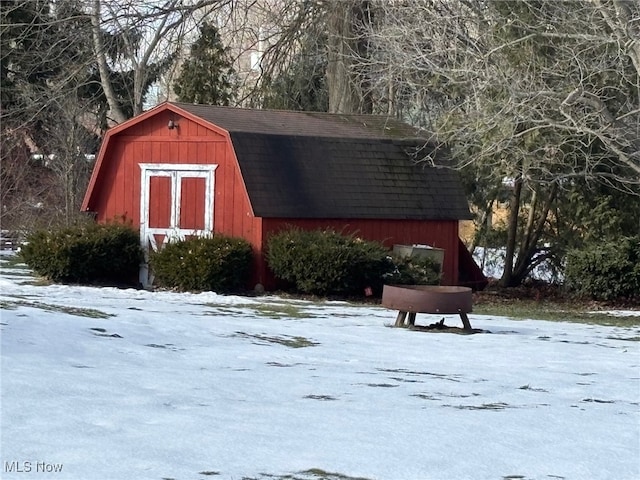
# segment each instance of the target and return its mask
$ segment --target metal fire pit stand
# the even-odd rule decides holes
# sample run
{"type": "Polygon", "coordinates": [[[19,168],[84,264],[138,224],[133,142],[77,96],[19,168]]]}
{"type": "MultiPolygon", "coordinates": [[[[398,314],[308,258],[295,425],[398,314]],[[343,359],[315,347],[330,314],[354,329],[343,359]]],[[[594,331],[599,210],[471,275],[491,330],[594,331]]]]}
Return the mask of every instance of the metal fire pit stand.
{"type": "Polygon", "coordinates": [[[416,313],[441,314],[458,314],[461,318],[464,330],[473,331],[467,313],[472,312],[472,288],[453,286],[409,285],[385,285],[383,288],[382,305],[390,309],[399,310],[394,327],[415,326],[416,313]]]}

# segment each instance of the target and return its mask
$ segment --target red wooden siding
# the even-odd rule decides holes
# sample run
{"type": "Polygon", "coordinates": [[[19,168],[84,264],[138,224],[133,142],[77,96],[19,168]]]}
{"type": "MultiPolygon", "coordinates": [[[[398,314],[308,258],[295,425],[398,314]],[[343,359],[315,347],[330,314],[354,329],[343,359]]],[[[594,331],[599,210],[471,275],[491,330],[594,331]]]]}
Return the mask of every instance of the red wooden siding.
{"type": "Polygon", "coordinates": [[[230,143],[217,146],[219,152],[224,152],[224,156],[229,160],[224,165],[220,165],[216,171],[216,188],[214,208],[215,227],[213,231],[230,236],[244,238],[252,245],[254,253],[254,265],[251,278],[247,287],[252,288],[258,283],[265,284],[264,269],[264,261],[262,257],[262,219],[255,217],[247,197],[243,179],[232,147],[230,143]]]}
{"type": "MultiPolygon", "coordinates": [[[[117,218],[124,218],[137,227],[140,223],[140,188],[141,176],[140,163],[185,164],[218,164],[214,177],[214,232],[243,237],[258,247],[261,241],[258,228],[259,222],[252,213],[233,151],[226,136],[173,113],[167,111],[135,124],[112,137],[104,154],[103,166],[88,209],[97,212],[97,221],[104,222],[117,218]],[[171,131],[166,126],[171,117],[178,126],[171,131]]],[[[201,199],[204,197],[204,179],[184,178],[182,182],[181,223],[186,228],[202,228],[204,221],[201,199]]],[[[150,207],[154,226],[161,226],[168,219],[170,190],[168,179],[152,178],[151,183],[150,207]]]]}
{"type": "Polygon", "coordinates": [[[260,220],[253,216],[253,212],[250,206],[240,171],[231,144],[217,144],[216,151],[218,155],[224,156],[227,160],[224,164],[220,164],[216,172],[215,204],[214,204],[215,232],[230,236],[241,237],[250,242],[258,251],[262,240],[260,228],[260,220]]]}
{"type": "MultiPolygon", "coordinates": [[[[140,209],[141,163],[186,164],[217,164],[214,174],[214,232],[244,238],[254,246],[256,266],[261,264],[260,255],[262,242],[261,229],[262,220],[253,216],[233,149],[225,135],[169,111],[165,111],[129,127],[111,137],[105,151],[99,180],[95,185],[93,195],[87,206],[90,211],[97,212],[97,220],[102,223],[117,218],[132,222],[134,228],[140,225],[140,209]],[[171,130],[166,127],[170,118],[179,126],[171,130]]],[[[180,211],[180,227],[198,229],[204,227],[204,180],[200,178],[183,178],[180,211]]],[[[169,224],[171,188],[168,177],[152,177],[150,188],[150,227],[163,227],[169,224]]],[[[256,268],[250,287],[263,280],[256,268]]],[[[156,242],[159,246],[164,240],[162,235],[156,235],[156,242]]]]}
{"type": "MultiPolygon", "coordinates": [[[[355,234],[366,240],[374,240],[382,243],[390,249],[396,244],[425,244],[445,250],[442,285],[456,285],[458,280],[458,224],[457,220],[443,221],[394,220],[371,220],[329,219],[324,220],[314,219],[263,219],[263,243],[261,250],[266,246],[266,241],[270,235],[291,226],[296,226],[306,230],[310,230],[322,228],[331,228],[346,234],[355,234]]],[[[266,286],[271,286],[273,281],[266,267],[266,263],[262,262],[259,266],[261,276],[266,286]]]]}

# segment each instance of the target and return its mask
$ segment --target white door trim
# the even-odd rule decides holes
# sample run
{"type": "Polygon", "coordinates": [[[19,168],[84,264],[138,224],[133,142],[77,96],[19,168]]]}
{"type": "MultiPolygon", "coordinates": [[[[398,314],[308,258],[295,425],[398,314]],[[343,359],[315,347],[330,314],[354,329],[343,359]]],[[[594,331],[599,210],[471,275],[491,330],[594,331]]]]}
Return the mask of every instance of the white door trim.
{"type": "Polygon", "coordinates": [[[218,165],[186,164],[141,163],[140,204],[140,241],[145,254],[145,263],[140,273],[140,282],[146,287],[151,283],[148,274],[148,261],[149,245],[155,252],[163,245],[157,245],[155,234],[165,234],[163,244],[171,241],[182,240],[188,235],[203,236],[210,236],[213,232],[213,212],[215,177],[214,173],[218,165]],[[205,178],[204,229],[181,229],[179,226],[183,178],[205,178]],[[171,199],[170,224],[169,228],[150,228],[149,223],[150,183],[151,177],[167,177],[171,179],[171,199]]]}

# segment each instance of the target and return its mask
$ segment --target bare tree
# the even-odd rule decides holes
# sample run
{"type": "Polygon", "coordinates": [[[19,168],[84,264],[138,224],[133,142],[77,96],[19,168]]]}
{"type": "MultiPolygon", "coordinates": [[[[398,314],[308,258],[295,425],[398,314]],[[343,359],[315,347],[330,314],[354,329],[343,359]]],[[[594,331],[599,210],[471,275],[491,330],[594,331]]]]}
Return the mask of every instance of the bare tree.
{"type": "MultiPolygon", "coordinates": [[[[352,60],[359,72],[366,71],[375,111],[388,111],[432,130],[436,139],[447,144],[458,168],[471,167],[493,187],[502,185],[511,192],[506,264],[502,282],[505,286],[519,283],[548,252],[538,243],[560,191],[577,179],[603,183],[633,195],[640,194],[640,76],[638,65],[640,4],[624,0],[601,0],[585,1],[426,0],[411,2],[388,2],[380,0],[370,2],[377,13],[365,34],[370,47],[366,56],[352,60]]],[[[416,158],[431,162],[437,160],[420,156],[416,158]]]]}
{"type": "Polygon", "coordinates": [[[99,71],[100,82],[109,106],[111,119],[116,123],[120,123],[131,116],[142,112],[146,93],[150,84],[156,80],[161,72],[169,68],[171,64],[183,47],[183,39],[187,31],[194,28],[193,15],[213,6],[220,7],[229,4],[233,0],[157,0],[153,1],[127,0],[92,0],[88,10],[91,16],[93,48],[99,71]],[[127,100],[133,109],[130,113],[123,110],[116,85],[117,77],[112,74],[114,70],[131,70],[132,80],[127,100]],[[108,44],[110,40],[118,43],[115,50],[108,44]]]}
{"type": "MultiPolygon", "coordinates": [[[[218,27],[222,39],[234,63],[234,69],[237,74],[238,93],[237,104],[242,106],[259,107],[263,105],[265,94],[274,80],[289,69],[294,59],[304,48],[304,44],[312,37],[319,39],[322,35],[324,28],[327,11],[324,0],[304,1],[262,0],[235,0],[228,4],[207,14],[207,18],[218,27]]],[[[318,51],[326,47],[318,42],[318,51]]]]}
{"type": "Polygon", "coordinates": [[[1,138],[2,160],[0,171],[0,198],[1,202],[0,223],[3,229],[16,231],[27,230],[29,226],[35,225],[40,212],[50,198],[51,188],[50,182],[41,175],[34,175],[34,171],[43,170],[38,168],[37,161],[32,160],[30,151],[26,147],[22,139],[17,139],[7,132],[1,138]]]}
{"type": "MultiPolygon", "coordinates": [[[[245,106],[260,107],[270,96],[269,92],[275,82],[283,76],[290,76],[292,69],[299,69],[300,65],[324,65],[324,77],[329,99],[328,111],[345,113],[370,112],[372,107],[368,97],[368,89],[362,83],[356,72],[357,68],[351,59],[365,56],[368,44],[362,28],[370,22],[369,0],[316,0],[298,1],[276,0],[234,0],[233,2],[209,14],[215,21],[224,42],[234,59],[234,68],[237,73],[240,93],[238,103],[245,106]],[[300,56],[323,57],[323,62],[301,60],[300,56]]],[[[301,72],[308,77],[292,82],[301,85],[317,76],[317,72],[301,72]]]]}
{"type": "Polygon", "coordinates": [[[75,198],[84,187],[82,169],[87,170],[89,165],[84,154],[91,153],[96,147],[95,136],[99,126],[100,95],[92,72],[91,51],[85,36],[90,33],[88,19],[80,9],[80,3],[74,0],[56,2],[26,1],[2,2],[2,98],[0,127],[3,139],[2,158],[2,220],[16,229],[50,225],[58,221],[68,223],[78,216],[79,205],[75,198]],[[58,168],[63,157],[68,159],[64,172],[58,168]],[[61,136],[68,138],[64,143],[55,141],[61,136]],[[77,137],[81,131],[84,139],[77,137]]]}
{"type": "Polygon", "coordinates": [[[638,133],[640,122],[639,88],[640,6],[635,2],[621,0],[611,1],[519,2],[471,0],[436,0],[416,2],[376,2],[380,20],[367,34],[376,53],[363,59],[370,67],[373,88],[378,92],[388,90],[390,82],[396,84],[394,96],[376,95],[396,102],[402,115],[431,127],[445,140],[455,140],[462,162],[485,160],[498,164],[500,156],[529,156],[524,175],[538,177],[552,173],[552,178],[588,175],[617,184],[621,188],[640,184],[640,149],[638,133]],[[581,164],[571,165],[563,172],[554,171],[566,142],[577,138],[582,141],[601,142],[606,151],[590,152],[581,164]],[[521,140],[543,135],[550,141],[536,143],[536,150],[523,150],[521,140]],[[420,99],[420,112],[407,110],[406,104],[420,99]],[[634,175],[612,173],[611,162],[634,175]],[[598,172],[598,166],[605,166],[608,172],[598,172]],[[473,157],[465,154],[470,149],[475,151],[473,157]]]}
{"type": "Polygon", "coordinates": [[[96,151],[99,138],[107,127],[141,112],[150,85],[170,62],[188,30],[195,27],[192,14],[206,8],[215,8],[230,4],[232,0],[159,0],[151,1],[129,0],[8,0],[0,3],[0,74],[1,80],[0,129],[2,133],[2,221],[38,223],[26,219],[39,216],[46,223],[59,220],[65,223],[74,221],[91,163],[87,161],[96,151]]]}
{"type": "Polygon", "coordinates": [[[371,21],[371,12],[369,2],[360,0],[352,0],[340,2],[334,2],[327,11],[328,51],[328,62],[326,76],[329,98],[329,113],[371,113],[372,109],[369,88],[365,76],[360,75],[362,68],[353,58],[367,61],[368,55],[368,46],[367,29],[371,21]],[[357,78],[365,78],[358,83],[357,78]]]}

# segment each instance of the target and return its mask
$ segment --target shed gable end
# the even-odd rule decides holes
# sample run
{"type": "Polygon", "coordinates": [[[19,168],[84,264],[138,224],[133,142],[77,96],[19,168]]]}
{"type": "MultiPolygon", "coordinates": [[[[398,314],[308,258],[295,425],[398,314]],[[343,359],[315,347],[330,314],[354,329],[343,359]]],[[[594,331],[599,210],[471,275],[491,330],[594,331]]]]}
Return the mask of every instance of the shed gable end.
{"type": "Polygon", "coordinates": [[[204,122],[199,122],[168,110],[160,112],[153,116],[131,126],[119,134],[123,136],[136,137],[149,139],[182,141],[202,139],[209,141],[227,141],[226,131],[204,122]]]}

